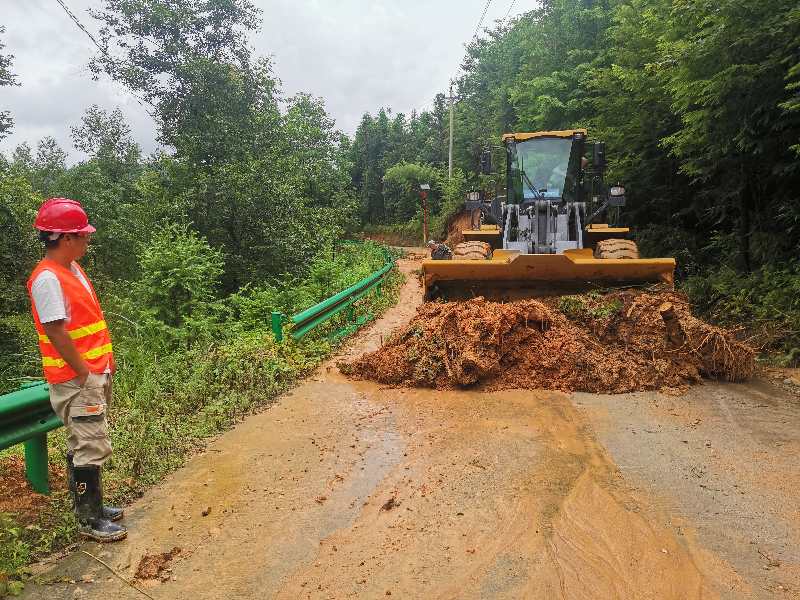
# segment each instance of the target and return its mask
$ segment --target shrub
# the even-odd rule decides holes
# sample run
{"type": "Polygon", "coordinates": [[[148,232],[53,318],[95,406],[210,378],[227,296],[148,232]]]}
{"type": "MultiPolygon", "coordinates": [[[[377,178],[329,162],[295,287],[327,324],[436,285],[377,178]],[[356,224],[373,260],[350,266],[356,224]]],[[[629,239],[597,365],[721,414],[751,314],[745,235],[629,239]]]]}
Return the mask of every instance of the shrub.
{"type": "Polygon", "coordinates": [[[218,280],[223,271],[224,263],[221,252],[211,248],[204,238],[182,225],[174,225],[165,228],[154,235],[149,245],[144,249],[140,261],[140,277],[133,290],[141,304],[146,305],[154,317],[167,325],[180,326],[183,321],[193,316],[198,309],[213,299],[218,280]]]}
{"type": "Polygon", "coordinates": [[[796,348],[800,348],[800,262],[782,266],[767,266],[750,273],[744,273],[725,267],[689,278],[682,287],[700,314],[719,324],[729,326],[742,325],[754,338],[754,342],[763,348],[797,354],[796,348]]]}

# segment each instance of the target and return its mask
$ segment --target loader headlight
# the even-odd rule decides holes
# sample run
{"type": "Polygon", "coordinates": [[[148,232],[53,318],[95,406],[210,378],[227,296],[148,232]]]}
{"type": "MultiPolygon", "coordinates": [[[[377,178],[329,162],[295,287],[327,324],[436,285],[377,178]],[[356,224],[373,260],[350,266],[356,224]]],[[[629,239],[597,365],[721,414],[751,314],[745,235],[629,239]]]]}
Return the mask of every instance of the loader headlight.
{"type": "Polygon", "coordinates": [[[610,188],[610,195],[613,196],[624,196],[625,194],[625,188],[621,186],[614,186],[610,188]]]}

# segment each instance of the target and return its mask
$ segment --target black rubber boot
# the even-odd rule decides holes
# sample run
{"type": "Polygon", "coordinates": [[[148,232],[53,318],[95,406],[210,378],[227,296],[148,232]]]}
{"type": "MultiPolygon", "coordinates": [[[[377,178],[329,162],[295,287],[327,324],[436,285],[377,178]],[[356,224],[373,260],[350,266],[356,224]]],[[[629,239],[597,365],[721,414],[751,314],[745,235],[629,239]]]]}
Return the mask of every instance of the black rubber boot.
{"type": "MultiPolygon", "coordinates": [[[[103,505],[102,508],[103,517],[111,521],[120,521],[124,516],[124,509],[105,505],[103,505]]],[[[67,474],[68,490],[72,493],[74,499],[74,476],[73,471],[74,467],[73,460],[73,452],[68,452],[66,456],[67,464],[67,474]]],[[[101,481],[100,488],[102,498],[102,479],[101,481]]]]}
{"type": "Polygon", "coordinates": [[[100,485],[100,467],[94,466],[79,466],[73,468],[74,486],[75,510],[79,526],[79,535],[100,542],[111,542],[124,539],[127,535],[127,529],[103,517],[102,510],[102,495],[100,485]]]}

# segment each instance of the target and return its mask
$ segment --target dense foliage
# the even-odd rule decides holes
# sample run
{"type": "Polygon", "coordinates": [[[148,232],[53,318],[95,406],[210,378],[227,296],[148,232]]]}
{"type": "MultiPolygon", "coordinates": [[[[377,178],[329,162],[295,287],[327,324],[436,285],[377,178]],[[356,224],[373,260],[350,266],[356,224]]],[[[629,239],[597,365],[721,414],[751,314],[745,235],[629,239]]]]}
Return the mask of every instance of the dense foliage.
{"type": "MultiPolygon", "coordinates": [[[[11,68],[13,60],[13,55],[6,55],[2,53],[5,46],[0,40],[0,88],[5,86],[16,85],[16,76],[12,73],[11,68]]],[[[9,111],[0,111],[0,139],[6,136],[14,123],[9,111]]],[[[5,32],[5,28],[0,25],[0,36],[5,32]]]]}

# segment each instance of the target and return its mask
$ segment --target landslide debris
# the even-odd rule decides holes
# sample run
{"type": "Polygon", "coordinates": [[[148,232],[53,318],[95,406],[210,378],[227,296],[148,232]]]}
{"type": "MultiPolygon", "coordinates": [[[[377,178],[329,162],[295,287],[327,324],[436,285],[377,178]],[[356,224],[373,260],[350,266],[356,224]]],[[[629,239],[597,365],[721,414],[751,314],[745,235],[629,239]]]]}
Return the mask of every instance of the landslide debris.
{"type": "MultiPolygon", "coordinates": [[[[32,489],[25,475],[26,469],[25,460],[22,456],[8,455],[0,459],[0,516],[5,513],[14,514],[15,520],[25,525],[32,524],[40,513],[51,503],[48,496],[39,494],[32,489]]],[[[65,471],[62,465],[48,464],[50,486],[54,492],[65,489],[65,471]]]]}
{"type": "Polygon", "coordinates": [[[532,388],[604,393],[620,393],[652,389],[679,390],[706,377],[735,381],[747,380],[755,370],[755,350],[735,338],[732,332],[710,325],[692,316],[686,296],[676,292],[619,291],[608,294],[594,294],[503,303],[488,301],[481,297],[466,301],[425,303],[407,326],[395,332],[384,346],[351,362],[339,364],[340,370],[353,378],[368,379],[391,385],[448,388],[480,384],[486,389],[532,388]]]}
{"type": "Polygon", "coordinates": [[[465,241],[462,231],[471,229],[473,221],[478,222],[480,215],[480,209],[472,211],[462,210],[454,215],[448,220],[447,227],[447,236],[445,240],[445,244],[452,249],[465,241]]]}

